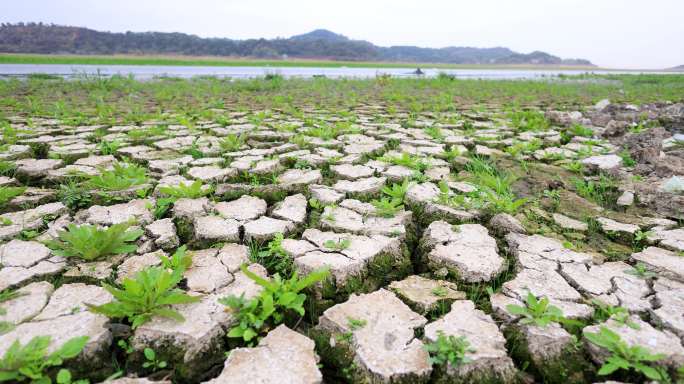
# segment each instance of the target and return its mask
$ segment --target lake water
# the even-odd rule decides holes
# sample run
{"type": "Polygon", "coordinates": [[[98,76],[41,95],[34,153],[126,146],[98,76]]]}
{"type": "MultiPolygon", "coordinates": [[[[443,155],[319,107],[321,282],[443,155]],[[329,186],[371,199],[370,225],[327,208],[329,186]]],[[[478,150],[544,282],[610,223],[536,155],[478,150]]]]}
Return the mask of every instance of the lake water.
{"type": "MultiPolygon", "coordinates": [[[[277,73],[287,77],[297,77],[308,78],[318,76],[323,76],[331,78],[371,78],[381,74],[387,74],[398,77],[408,77],[417,76],[412,73],[413,69],[401,68],[351,68],[347,67],[333,68],[311,67],[247,67],[187,66],[120,65],[73,65],[51,64],[0,64],[0,77],[24,77],[30,74],[38,73],[62,76],[68,78],[85,74],[110,76],[115,74],[126,75],[132,75],[136,78],[143,80],[161,76],[168,76],[186,78],[197,76],[212,76],[236,78],[249,78],[260,77],[268,74],[277,73]]],[[[426,77],[432,77],[442,72],[461,78],[498,79],[532,79],[556,76],[561,74],[572,75],[587,73],[587,70],[534,69],[441,69],[425,67],[420,67],[426,77]]],[[[627,73],[618,71],[592,70],[591,73],[601,74],[612,73],[627,73]]]]}

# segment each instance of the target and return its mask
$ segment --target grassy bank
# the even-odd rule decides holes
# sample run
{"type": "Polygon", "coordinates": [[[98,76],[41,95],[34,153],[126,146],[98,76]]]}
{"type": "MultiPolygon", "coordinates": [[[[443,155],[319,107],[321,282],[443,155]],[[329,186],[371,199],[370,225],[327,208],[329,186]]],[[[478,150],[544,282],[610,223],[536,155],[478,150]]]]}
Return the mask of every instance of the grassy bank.
{"type": "Polygon", "coordinates": [[[260,66],[283,67],[313,67],[336,68],[342,67],[363,68],[414,68],[418,67],[429,68],[456,69],[565,69],[596,70],[596,67],[574,66],[506,65],[471,65],[424,63],[370,62],[318,60],[257,60],[237,58],[181,56],[147,56],[119,55],[104,56],[96,55],[48,55],[26,54],[0,54],[0,64],[74,64],[97,65],[146,65],[169,66],[260,66]]]}
{"type": "Polygon", "coordinates": [[[55,117],[74,124],[134,124],[147,120],[153,120],[170,113],[179,115],[182,120],[192,121],[212,118],[213,108],[226,108],[233,111],[249,111],[271,109],[287,110],[294,113],[305,108],[325,107],[345,111],[363,104],[386,105],[389,111],[407,110],[411,113],[457,111],[481,111],[491,109],[512,109],[531,106],[581,109],[607,98],[614,102],[640,103],[684,100],[684,75],[622,75],[594,76],[584,75],[544,81],[462,80],[443,76],[431,79],[401,79],[384,76],[368,80],[346,79],[285,79],[279,76],[244,80],[231,80],[204,76],[191,79],[161,78],[150,81],[138,81],[130,77],[114,76],[110,78],[81,76],[73,80],[53,79],[37,76],[24,80],[12,79],[0,81],[0,118],[18,113],[28,116],[55,117]]]}

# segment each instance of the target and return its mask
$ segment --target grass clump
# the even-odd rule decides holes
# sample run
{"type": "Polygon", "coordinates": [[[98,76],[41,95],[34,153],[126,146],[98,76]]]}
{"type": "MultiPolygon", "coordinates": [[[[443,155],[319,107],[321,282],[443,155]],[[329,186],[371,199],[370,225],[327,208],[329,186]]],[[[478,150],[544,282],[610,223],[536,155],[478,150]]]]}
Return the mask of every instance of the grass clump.
{"type": "Polygon", "coordinates": [[[112,170],[101,170],[100,174],[89,179],[88,183],[91,188],[95,188],[107,191],[118,191],[128,189],[134,186],[143,184],[148,181],[147,171],[145,168],[133,163],[115,162],[112,170]]]}
{"type": "Polygon", "coordinates": [[[325,241],[323,245],[327,248],[330,249],[338,251],[344,250],[350,247],[351,243],[351,241],[347,238],[340,238],[338,241],[330,240],[325,241]]]}
{"type": "Polygon", "coordinates": [[[285,236],[281,233],[277,233],[273,239],[262,249],[258,243],[254,243],[250,245],[250,257],[251,261],[261,264],[271,273],[277,273],[286,276],[290,275],[292,272],[292,258],[285,250],[282,245],[285,236]]]}
{"type": "Polygon", "coordinates": [[[632,275],[644,280],[651,279],[657,277],[656,273],[649,270],[645,264],[639,261],[634,267],[630,269],[624,270],[624,274],[625,273],[632,275]]]}
{"type": "Polygon", "coordinates": [[[158,358],[156,353],[153,349],[149,348],[144,348],[143,353],[146,361],[142,364],[143,368],[150,369],[154,371],[158,371],[158,370],[166,368],[168,364],[167,362],[158,358]]]}
{"type": "Polygon", "coordinates": [[[569,129],[569,133],[573,136],[578,136],[582,137],[591,138],[594,134],[592,129],[588,127],[584,126],[580,124],[575,124],[569,129]]]}
{"type": "MultiPolygon", "coordinates": [[[[0,292],[0,304],[14,299],[24,295],[25,294],[10,289],[0,292]]],[[[8,321],[0,320],[0,336],[14,329],[15,325],[14,323],[8,321]]],[[[7,310],[0,306],[0,316],[3,316],[7,314],[7,310]]]]}
{"type": "Polygon", "coordinates": [[[552,323],[570,323],[573,321],[564,317],[560,308],[549,304],[549,300],[545,297],[540,300],[537,299],[535,295],[529,292],[525,299],[525,306],[510,304],[506,306],[507,311],[514,315],[518,315],[522,317],[519,322],[522,324],[532,324],[541,327],[545,327],[552,323]]]}
{"type": "Polygon", "coordinates": [[[201,180],[196,180],[191,184],[187,185],[182,182],[176,186],[163,186],[159,187],[159,192],[163,195],[171,197],[175,199],[186,198],[194,199],[206,196],[213,192],[213,188],[204,188],[201,180]]]}
{"type": "Polygon", "coordinates": [[[402,152],[399,156],[395,156],[387,155],[380,157],[377,160],[392,164],[406,167],[415,170],[419,172],[423,172],[429,168],[430,164],[418,155],[412,155],[406,152],[402,152]]]}
{"type": "Polygon", "coordinates": [[[16,197],[22,195],[26,191],[27,187],[0,187],[0,206],[3,206],[16,197]]]}
{"type": "Polygon", "coordinates": [[[73,210],[77,210],[82,208],[86,208],[90,206],[92,201],[91,193],[80,183],[70,180],[65,184],[61,184],[57,192],[57,197],[64,205],[73,210]]]}
{"type": "MultiPolygon", "coordinates": [[[[15,340],[6,351],[0,362],[0,382],[22,382],[27,381],[32,383],[49,384],[52,380],[47,371],[52,368],[61,366],[65,360],[71,359],[79,355],[88,341],[88,336],[76,337],[72,338],[66,342],[58,349],[52,353],[48,353],[48,348],[51,343],[51,336],[36,336],[23,346],[19,340],[15,340]]],[[[71,383],[71,373],[65,369],[60,369],[56,376],[58,383],[71,383]]],[[[88,381],[77,381],[84,384],[88,381]]]]}
{"type": "Polygon", "coordinates": [[[98,143],[97,147],[101,155],[113,155],[117,153],[118,149],[124,146],[124,143],[118,140],[109,141],[103,140],[98,143]]]}
{"type": "Polygon", "coordinates": [[[405,178],[401,184],[394,183],[390,186],[385,186],[380,190],[383,194],[393,199],[403,202],[406,194],[411,184],[408,178],[405,178]]]}
{"type": "Polygon", "coordinates": [[[128,320],[134,329],[147,322],[156,316],[166,317],[178,321],[184,321],[184,317],[176,311],[170,308],[171,305],[193,303],[199,301],[198,297],[190,296],[176,286],[182,281],[185,268],[181,266],[172,270],[162,267],[149,267],[138,272],[133,279],[125,278],[120,289],[106,283],[102,285],[114,297],[114,301],[98,306],[88,305],[91,311],[112,318],[124,318],[128,320]]]}
{"type": "Polygon", "coordinates": [[[14,162],[2,160],[1,162],[0,160],[0,175],[9,177],[13,177],[17,166],[14,162]]]}
{"type": "Polygon", "coordinates": [[[637,164],[636,160],[633,159],[629,151],[625,150],[623,150],[618,153],[618,155],[622,160],[623,165],[626,167],[633,167],[637,164]]]}
{"type": "Polygon", "coordinates": [[[550,122],[547,120],[542,112],[534,110],[517,110],[509,113],[509,117],[511,120],[514,128],[518,131],[531,131],[535,132],[548,130],[550,127],[550,122]]]}
{"type": "Polygon", "coordinates": [[[52,249],[54,254],[63,257],[78,257],[85,260],[92,261],[109,255],[130,253],[135,251],[138,247],[133,242],[139,238],[143,233],[142,229],[128,230],[132,223],[119,223],[111,226],[105,229],[101,229],[96,226],[87,224],[78,226],[74,224],[69,224],[66,230],[59,231],[57,239],[45,242],[47,246],[52,249]]]}
{"type": "Polygon", "coordinates": [[[595,309],[593,317],[596,322],[602,323],[610,319],[622,325],[626,325],[634,329],[641,329],[638,324],[631,321],[629,312],[626,308],[619,306],[612,306],[594,298],[591,303],[592,303],[595,309]]]}
{"type": "Polygon", "coordinates": [[[442,365],[450,364],[454,368],[471,361],[465,354],[469,352],[475,352],[468,341],[464,336],[455,337],[454,335],[445,335],[442,331],[438,331],[438,336],[436,340],[425,345],[424,348],[430,355],[429,360],[431,364],[442,365]]]}
{"type": "Polygon", "coordinates": [[[401,200],[394,199],[390,198],[380,198],[382,199],[370,201],[375,208],[375,214],[381,217],[390,218],[395,216],[397,212],[401,211],[404,207],[401,200]]]}
{"type": "Polygon", "coordinates": [[[603,206],[610,205],[615,202],[615,194],[617,190],[616,182],[611,178],[605,175],[601,174],[597,180],[586,180],[578,178],[572,178],[571,182],[579,195],[595,202],[603,206]]]}
{"type": "Polygon", "coordinates": [[[248,270],[246,265],[242,265],[241,269],[244,274],[263,288],[259,296],[249,300],[242,295],[238,297],[233,295],[220,299],[219,302],[227,306],[236,316],[238,323],[226,334],[230,338],[238,338],[249,344],[262,333],[283,322],[289,314],[295,313],[301,317],[305,315],[304,303],[307,297],[302,291],[306,288],[326,278],[330,274],[327,269],[315,271],[300,279],[295,271],[289,279],[283,280],[278,273],[271,279],[265,279],[248,270]]]}
{"type": "Polygon", "coordinates": [[[384,186],[381,191],[386,196],[379,199],[372,200],[370,203],[375,207],[375,214],[378,216],[387,218],[394,217],[396,213],[404,209],[403,203],[405,198],[406,193],[411,184],[410,183],[409,179],[405,178],[401,184],[394,183],[390,186],[384,186]]]}
{"type": "Polygon", "coordinates": [[[226,152],[232,152],[239,151],[246,143],[247,139],[245,135],[229,134],[220,142],[221,149],[226,152]]]}
{"type": "Polygon", "coordinates": [[[304,133],[305,135],[318,138],[324,141],[329,141],[334,139],[345,131],[338,125],[321,124],[322,123],[317,126],[309,127],[304,133]]]}
{"type": "Polygon", "coordinates": [[[516,213],[527,201],[526,199],[518,199],[513,191],[512,186],[516,179],[513,175],[498,168],[487,159],[475,156],[464,166],[469,175],[466,179],[477,187],[477,191],[463,195],[452,196],[450,189],[447,183],[443,181],[439,182],[440,194],[437,201],[441,204],[448,205],[470,209],[482,209],[492,214],[494,214],[502,212],[512,214],[516,213]]]}
{"type": "Polygon", "coordinates": [[[584,337],[593,344],[606,349],[610,354],[598,371],[598,375],[603,376],[610,375],[619,370],[632,371],[644,376],[648,379],[667,383],[672,382],[667,372],[664,368],[656,366],[651,366],[652,363],[662,360],[665,356],[662,354],[653,354],[645,347],[638,345],[629,346],[619,335],[605,326],[601,326],[598,333],[585,332],[584,337]]]}
{"type": "Polygon", "coordinates": [[[175,270],[178,269],[185,269],[189,268],[192,264],[192,253],[187,251],[187,246],[183,245],[177,249],[171,257],[160,255],[160,259],[163,267],[167,269],[175,270]]]}

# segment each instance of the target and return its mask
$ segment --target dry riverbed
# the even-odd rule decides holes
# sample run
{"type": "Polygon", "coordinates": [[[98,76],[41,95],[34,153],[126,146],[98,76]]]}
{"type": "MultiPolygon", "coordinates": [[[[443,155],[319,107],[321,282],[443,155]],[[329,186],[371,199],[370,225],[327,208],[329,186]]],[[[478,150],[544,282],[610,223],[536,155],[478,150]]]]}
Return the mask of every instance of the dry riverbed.
{"type": "MultiPolygon", "coordinates": [[[[62,362],[41,370],[53,379],[62,367],[75,379],[121,383],[181,382],[242,383],[468,383],[660,381],[683,379],[684,345],[684,104],[612,104],[606,100],[577,110],[536,109],[507,112],[493,108],[477,111],[408,113],[381,105],[358,105],[341,116],[325,108],[305,108],[297,116],[277,109],[245,112],[216,109],[223,122],[199,119],[191,124],[163,121],[142,121],[137,125],[66,125],[60,119],[7,114],[11,143],[2,146],[0,228],[1,356],[9,356],[38,336],[50,336],[45,349],[51,353],[76,337],[88,337],[62,362]],[[299,291],[275,278],[288,279],[295,271],[300,279],[310,273],[320,274],[299,291]]],[[[4,360],[2,374],[20,364],[4,360]]]]}

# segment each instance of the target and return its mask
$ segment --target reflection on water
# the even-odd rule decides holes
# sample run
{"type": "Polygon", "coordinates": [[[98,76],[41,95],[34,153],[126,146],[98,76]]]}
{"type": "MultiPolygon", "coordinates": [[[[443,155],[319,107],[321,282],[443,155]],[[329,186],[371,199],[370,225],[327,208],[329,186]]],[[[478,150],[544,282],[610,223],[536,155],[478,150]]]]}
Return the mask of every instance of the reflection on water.
{"type": "MultiPolygon", "coordinates": [[[[322,76],[333,78],[365,78],[374,77],[380,74],[387,74],[398,77],[417,77],[415,69],[403,68],[350,68],[346,67],[334,68],[310,67],[234,67],[198,66],[163,66],[141,65],[73,65],[51,64],[0,64],[0,77],[24,77],[30,74],[38,73],[56,75],[69,78],[85,74],[109,76],[117,74],[124,75],[132,75],[136,78],[143,80],[161,76],[180,77],[185,78],[197,76],[211,76],[237,78],[249,78],[260,77],[268,74],[277,73],[287,77],[299,77],[306,78],[322,76]]],[[[422,67],[423,77],[433,77],[441,73],[446,73],[459,78],[504,79],[530,79],[562,75],[574,75],[584,73],[588,70],[544,69],[442,69],[422,67]]],[[[591,70],[595,74],[614,73],[627,73],[617,71],[591,70]]]]}

